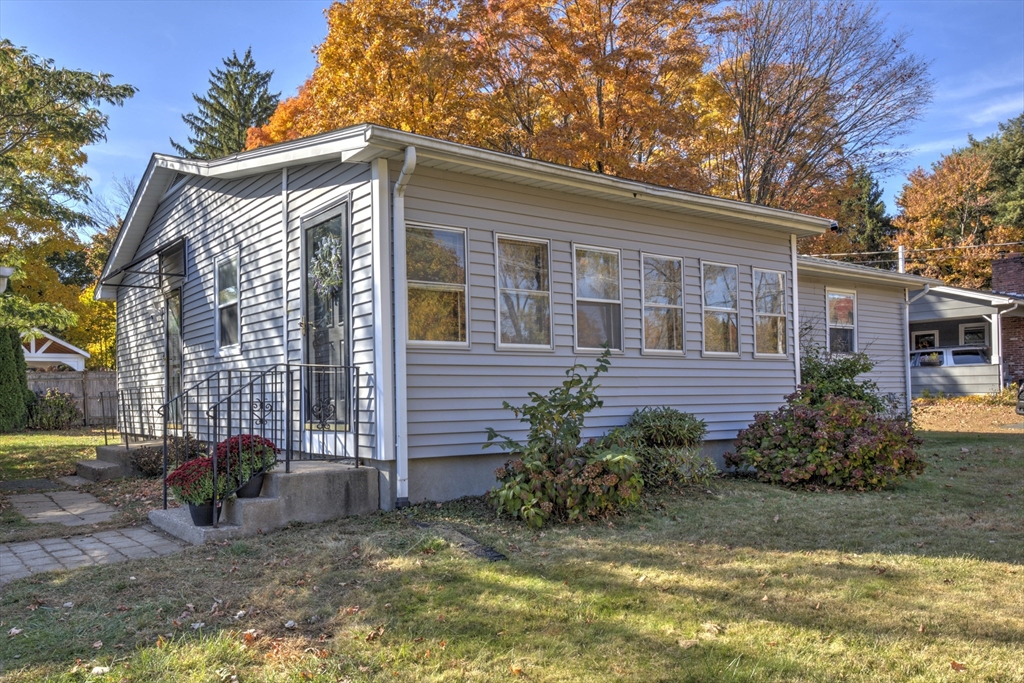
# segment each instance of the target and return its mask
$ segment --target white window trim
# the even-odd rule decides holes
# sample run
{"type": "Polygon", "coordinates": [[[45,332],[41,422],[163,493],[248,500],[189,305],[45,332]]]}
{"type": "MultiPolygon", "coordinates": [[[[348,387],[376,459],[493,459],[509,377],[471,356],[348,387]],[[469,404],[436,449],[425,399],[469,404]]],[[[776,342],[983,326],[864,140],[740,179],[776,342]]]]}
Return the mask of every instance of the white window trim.
{"type": "Polygon", "coordinates": [[[974,323],[963,323],[959,325],[959,345],[964,346],[966,345],[964,340],[965,328],[983,327],[986,347],[990,347],[990,339],[989,324],[985,322],[976,322],[974,323]]]}
{"type": "Polygon", "coordinates": [[[849,353],[857,353],[859,348],[858,322],[859,318],[857,291],[834,288],[826,288],[825,305],[826,339],[827,351],[832,354],[831,345],[831,338],[830,329],[834,327],[838,329],[849,329],[845,326],[833,326],[830,319],[828,305],[829,295],[833,293],[852,296],[853,300],[853,350],[849,353]]]}
{"type": "Polygon", "coordinates": [[[672,256],[641,251],[640,256],[641,296],[641,353],[645,355],[662,355],[678,357],[686,355],[685,267],[685,259],[680,256],[672,256]],[[681,304],[677,306],[671,305],[651,304],[651,307],[680,309],[683,321],[682,336],[683,348],[678,350],[670,349],[647,349],[646,344],[646,310],[648,306],[646,299],[645,259],[649,257],[658,259],[678,261],[680,265],[680,298],[681,304]]]}
{"type": "MultiPolygon", "coordinates": [[[[552,288],[553,283],[552,272],[551,245],[550,240],[495,232],[494,237],[495,298],[495,346],[496,350],[515,351],[533,351],[550,352],[554,351],[553,298],[552,288]],[[546,292],[548,296],[549,324],[549,344],[525,344],[505,343],[501,341],[501,296],[502,288],[500,284],[500,255],[497,243],[502,240],[538,243],[546,246],[548,277],[548,288],[546,292]]],[[[540,290],[511,290],[536,293],[540,290]]]]}
{"type": "Polygon", "coordinates": [[[741,357],[740,346],[740,280],[739,276],[740,270],[738,264],[725,263],[700,259],[700,289],[701,313],[702,356],[707,356],[723,358],[737,358],[741,357]],[[706,306],[704,269],[705,265],[714,265],[732,268],[736,269],[736,309],[729,309],[710,307],[706,306]],[[706,311],[729,313],[735,313],[737,322],[737,348],[736,352],[722,351],[707,351],[705,317],[706,311]]]}
{"type": "MultiPolygon", "coordinates": [[[[911,332],[911,351],[922,351],[916,347],[917,338],[918,336],[931,335],[935,335],[935,347],[941,347],[940,338],[938,330],[920,330],[911,332]]],[[[961,341],[963,336],[963,330],[961,325],[961,341]]]]}
{"type": "Polygon", "coordinates": [[[214,259],[214,327],[215,337],[214,341],[215,357],[238,355],[242,348],[242,326],[241,291],[242,274],[240,248],[235,249],[224,253],[214,259]],[[219,300],[219,264],[224,261],[233,258],[236,262],[236,299],[233,305],[237,307],[238,328],[237,333],[238,343],[222,347],[220,343],[221,335],[220,311],[222,307],[219,300]]]}
{"type": "Polygon", "coordinates": [[[769,359],[788,359],[789,355],[788,323],[787,292],[787,279],[785,271],[759,268],[752,268],[753,307],[754,325],[754,357],[769,359]],[[757,273],[770,273],[782,276],[782,314],[757,312],[757,273]],[[759,353],[757,341],[758,317],[780,317],[783,321],[783,334],[787,337],[784,341],[785,350],[780,353],[759,353]]]}
{"type": "MultiPolygon", "coordinates": [[[[465,265],[465,280],[463,285],[464,289],[466,336],[465,341],[442,341],[416,340],[409,337],[409,330],[408,319],[406,323],[406,345],[424,349],[471,349],[471,329],[472,323],[470,315],[471,308],[470,301],[470,254],[468,242],[468,229],[450,226],[420,222],[406,221],[406,229],[419,228],[434,230],[443,230],[462,233],[463,238],[465,265]]],[[[407,295],[411,285],[415,283],[429,287],[448,288],[455,292],[458,286],[446,283],[432,283],[410,280],[406,274],[405,280],[407,295]]],[[[406,267],[408,270],[408,255],[406,255],[406,267]]]]}
{"type": "Polygon", "coordinates": [[[579,328],[577,310],[577,301],[608,304],[609,303],[617,303],[619,307],[620,324],[619,348],[610,348],[611,354],[624,354],[624,342],[622,288],[622,253],[620,249],[582,244],[573,242],[571,255],[572,265],[573,335],[574,351],[585,353],[603,353],[605,349],[579,346],[578,337],[579,328]],[[594,299],[577,296],[577,289],[578,285],[576,267],[576,256],[579,249],[617,254],[618,260],[618,288],[619,300],[601,299],[594,299]]]}

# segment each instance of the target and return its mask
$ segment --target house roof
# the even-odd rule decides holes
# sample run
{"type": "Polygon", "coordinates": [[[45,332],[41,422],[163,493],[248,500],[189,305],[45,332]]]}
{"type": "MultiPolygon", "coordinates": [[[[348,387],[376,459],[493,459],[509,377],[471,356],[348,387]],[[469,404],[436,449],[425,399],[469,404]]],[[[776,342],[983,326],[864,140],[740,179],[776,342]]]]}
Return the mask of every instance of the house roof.
{"type": "Polygon", "coordinates": [[[855,281],[868,282],[902,288],[920,288],[927,285],[934,291],[936,285],[942,285],[940,280],[909,274],[890,271],[863,265],[836,261],[812,256],[800,255],[797,260],[798,273],[804,273],[825,275],[855,281]]]}
{"type": "Polygon", "coordinates": [[[27,354],[30,353],[37,357],[47,355],[66,354],[76,355],[80,355],[86,358],[92,357],[88,352],[75,346],[60,338],[39,329],[33,327],[33,335],[23,335],[23,345],[30,349],[33,338],[37,341],[41,337],[48,340],[41,345],[37,343],[35,351],[26,351],[27,354]]]}
{"type": "Polygon", "coordinates": [[[988,291],[967,289],[943,285],[931,288],[930,293],[951,296],[965,299],[992,306],[1017,305],[1024,306],[1024,296],[1010,295],[988,291]]]}
{"type": "Polygon", "coordinates": [[[418,165],[512,183],[704,218],[709,218],[801,236],[821,234],[829,228],[830,220],[624,179],[560,165],[469,146],[369,124],[364,124],[240,153],[216,160],[190,160],[156,153],[151,157],[96,289],[96,298],[112,298],[121,276],[115,274],[133,260],[144,233],[161,200],[181,174],[228,179],[268,172],[297,165],[330,161],[364,163],[378,158],[401,160],[407,147],[416,147],[418,165]]]}

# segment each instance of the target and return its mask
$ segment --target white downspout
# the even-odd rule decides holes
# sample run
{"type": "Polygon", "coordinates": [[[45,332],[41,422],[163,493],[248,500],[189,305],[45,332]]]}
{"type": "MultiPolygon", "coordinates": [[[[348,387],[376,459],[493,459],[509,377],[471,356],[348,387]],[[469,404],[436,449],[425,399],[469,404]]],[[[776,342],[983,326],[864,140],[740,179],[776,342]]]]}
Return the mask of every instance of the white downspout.
{"type": "Polygon", "coordinates": [[[792,306],[794,325],[794,357],[796,385],[799,386],[802,380],[801,373],[800,342],[800,330],[798,282],[798,264],[797,239],[796,235],[791,235],[792,286],[792,298],[793,302],[792,306]]]}
{"type": "Polygon", "coordinates": [[[393,205],[394,223],[394,251],[393,256],[394,270],[395,308],[395,399],[396,463],[397,476],[396,507],[401,508],[409,505],[408,488],[408,419],[406,342],[408,338],[408,304],[406,250],[406,232],[404,198],[406,188],[416,167],[416,147],[410,146],[405,149],[404,163],[394,189],[393,205]]]}
{"type": "Polygon", "coordinates": [[[910,343],[909,320],[909,313],[910,305],[929,293],[930,289],[930,285],[926,284],[921,292],[911,299],[909,296],[909,289],[905,289],[904,320],[905,348],[908,349],[904,352],[905,374],[905,394],[906,414],[912,421],[912,393],[910,359],[910,343]]]}
{"type": "Polygon", "coordinates": [[[281,242],[281,290],[282,356],[281,361],[286,364],[288,360],[288,270],[287,265],[288,253],[288,170],[286,166],[282,169],[281,188],[281,217],[282,221],[281,242]]]}

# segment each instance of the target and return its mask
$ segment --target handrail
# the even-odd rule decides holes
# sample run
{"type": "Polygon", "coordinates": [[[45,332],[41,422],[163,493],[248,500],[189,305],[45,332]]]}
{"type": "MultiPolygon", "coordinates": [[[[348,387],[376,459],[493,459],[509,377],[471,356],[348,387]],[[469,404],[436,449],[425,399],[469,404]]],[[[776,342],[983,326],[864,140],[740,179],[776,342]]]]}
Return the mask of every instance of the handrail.
{"type": "Polygon", "coordinates": [[[157,409],[159,415],[163,416],[166,408],[172,403],[186,397],[189,393],[197,390],[202,385],[210,381],[213,377],[218,375],[222,371],[218,370],[210,373],[172,398],[167,400],[157,409]]]}

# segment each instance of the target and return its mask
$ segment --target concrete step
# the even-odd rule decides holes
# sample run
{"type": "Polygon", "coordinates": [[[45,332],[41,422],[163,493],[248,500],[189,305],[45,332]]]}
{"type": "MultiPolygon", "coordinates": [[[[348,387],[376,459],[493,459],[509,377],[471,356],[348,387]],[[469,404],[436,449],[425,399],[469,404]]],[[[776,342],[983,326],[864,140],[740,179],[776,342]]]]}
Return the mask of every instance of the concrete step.
{"type": "Polygon", "coordinates": [[[129,453],[125,446],[123,444],[119,445],[96,446],[96,460],[111,462],[120,465],[128,460],[129,453]]]}
{"type": "Polygon", "coordinates": [[[124,476],[122,465],[100,460],[81,460],[76,463],[76,474],[85,479],[96,482],[106,481],[124,476]]]}
{"type": "Polygon", "coordinates": [[[231,498],[223,502],[219,528],[193,526],[187,507],[150,512],[149,519],[153,525],[179,538],[198,545],[210,541],[253,536],[283,527],[294,521],[319,522],[376,511],[379,506],[377,469],[370,467],[355,468],[340,463],[308,462],[292,463],[292,472],[285,473],[282,466],[266,475],[261,496],[257,498],[231,498]]]}

